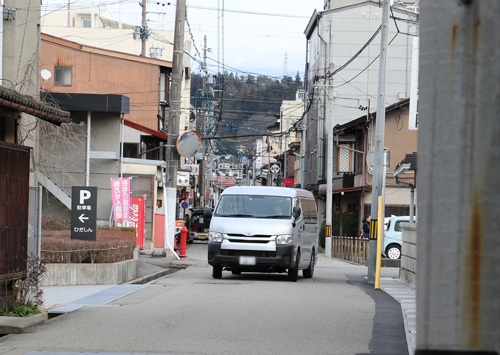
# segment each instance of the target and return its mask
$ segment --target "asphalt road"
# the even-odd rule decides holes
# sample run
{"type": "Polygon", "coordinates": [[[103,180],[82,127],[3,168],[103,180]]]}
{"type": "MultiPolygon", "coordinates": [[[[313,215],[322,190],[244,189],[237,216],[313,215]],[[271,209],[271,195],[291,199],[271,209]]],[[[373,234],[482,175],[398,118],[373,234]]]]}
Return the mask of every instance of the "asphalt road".
{"type": "Polygon", "coordinates": [[[222,279],[212,279],[211,268],[206,261],[206,243],[196,243],[189,246],[187,254],[191,266],[150,283],[148,287],[100,307],[87,307],[51,319],[43,325],[30,329],[27,333],[0,337],[0,351],[10,355],[28,354],[32,355],[59,354],[75,352],[100,353],[147,354],[364,354],[369,353],[375,314],[375,302],[364,289],[349,280],[360,279],[366,275],[366,267],[356,265],[320,256],[313,279],[299,278],[298,282],[288,282],[286,274],[244,274],[236,276],[224,271],[222,279]]]}

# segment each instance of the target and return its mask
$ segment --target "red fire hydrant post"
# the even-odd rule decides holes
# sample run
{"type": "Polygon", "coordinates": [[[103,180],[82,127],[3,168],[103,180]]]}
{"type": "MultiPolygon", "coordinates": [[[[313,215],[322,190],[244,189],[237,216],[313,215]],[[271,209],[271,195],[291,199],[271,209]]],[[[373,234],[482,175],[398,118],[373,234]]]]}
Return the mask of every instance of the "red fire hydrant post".
{"type": "Polygon", "coordinates": [[[186,252],[186,246],[188,234],[188,230],[184,225],[181,230],[181,237],[180,248],[180,252],[179,256],[182,257],[187,257],[186,252]]]}

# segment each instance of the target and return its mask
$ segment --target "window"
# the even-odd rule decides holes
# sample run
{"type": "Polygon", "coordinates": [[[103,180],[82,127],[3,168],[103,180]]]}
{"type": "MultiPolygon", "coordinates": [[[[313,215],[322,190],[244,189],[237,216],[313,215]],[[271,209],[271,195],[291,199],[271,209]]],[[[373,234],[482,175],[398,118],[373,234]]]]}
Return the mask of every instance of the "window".
{"type": "Polygon", "coordinates": [[[395,231],[402,231],[402,229],[400,225],[400,223],[409,223],[409,220],[399,220],[398,222],[397,220],[394,228],[395,231]]]}
{"type": "Polygon", "coordinates": [[[123,157],[134,158],[139,158],[139,144],[135,143],[124,143],[123,146],[123,157]]]}
{"type": "Polygon", "coordinates": [[[54,81],[55,85],[63,85],[68,86],[72,85],[72,66],[55,66],[55,76],[54,81]]]}
{"type": "Polygon", "coordinates": [[[353,170],[353,152],[348,149],[352,148],[352,144],[340,144],[338,148],[338,165],[337,167],[338,173],[351,173],[353,170]]]}
{"type": "Polygon", "coordinates": [[[82,15],[82,27],[84,28],[88,28],[92,27],[91,15],[82,15]]]}

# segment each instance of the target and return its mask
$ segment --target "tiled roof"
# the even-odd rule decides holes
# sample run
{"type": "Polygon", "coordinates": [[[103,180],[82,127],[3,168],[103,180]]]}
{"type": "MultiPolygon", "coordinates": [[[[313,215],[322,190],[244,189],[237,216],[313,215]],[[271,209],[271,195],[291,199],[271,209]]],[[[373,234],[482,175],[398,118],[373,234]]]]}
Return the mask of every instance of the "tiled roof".
{"type": "Polygon", "coordinates": [[[26,113],[32,115],[49,122],[58,125],[71,122],[70,114],[69,112],[55,107],[27,95],[21,94],[15,90],[0,86],[0,106],[4,106],[9,107],[17,111],[26,113]]]}

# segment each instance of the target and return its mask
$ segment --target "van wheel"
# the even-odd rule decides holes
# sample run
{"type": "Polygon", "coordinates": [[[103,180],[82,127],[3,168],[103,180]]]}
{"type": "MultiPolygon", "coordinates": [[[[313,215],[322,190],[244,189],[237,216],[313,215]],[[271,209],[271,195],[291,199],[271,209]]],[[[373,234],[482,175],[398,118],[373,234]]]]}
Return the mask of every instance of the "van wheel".
{"type": "Polygon", "coordinates": [[[299,264],[300,256],[300,252],[297,253],[296,263],[295,267],[291,268],[288,269],[288,280],[291,281],[296,282],[298,278],[299,264]]]}
{"type": "Polygon", "coordinates": [[[222,277],[222,267],[220,266],[213,266],[213,268],[212,277],[216,279],[221,279],[222,277]]]}
{"type": "Polygon", "coordinates": [[[395,244],[391,244],[387,247],[386,252],[386,254],[388,258],[393,259],[400,259],[401,257],[401,248],[399,245],[395,244]]]}
{"type": "Polygon", "coordinates": [[[310,263],[308,267],[308,268],[303,270],[303,277],[306,278],[312,278],[314,273],[315,257],[315,252],[313,249],[311,256],[310,263]]]}

